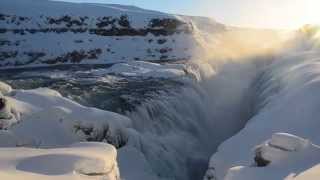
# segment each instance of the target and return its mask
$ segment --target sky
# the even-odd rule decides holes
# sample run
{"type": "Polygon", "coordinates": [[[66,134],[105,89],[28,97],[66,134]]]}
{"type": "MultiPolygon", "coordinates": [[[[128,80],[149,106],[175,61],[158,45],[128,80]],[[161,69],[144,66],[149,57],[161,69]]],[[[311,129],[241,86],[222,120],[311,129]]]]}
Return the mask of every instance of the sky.
{"type": "Polygon", "coordinates": [[[62,1],[81,2],[114,3],[119,4],[134,5],[143,8],[176,14],[180,14],[212,17],[218,21],[225,24],[230,25],[246,27],[266,28],[289,29],[298,28],[306,24],[320,24],[320,0],[64,0],[62,1]]]}

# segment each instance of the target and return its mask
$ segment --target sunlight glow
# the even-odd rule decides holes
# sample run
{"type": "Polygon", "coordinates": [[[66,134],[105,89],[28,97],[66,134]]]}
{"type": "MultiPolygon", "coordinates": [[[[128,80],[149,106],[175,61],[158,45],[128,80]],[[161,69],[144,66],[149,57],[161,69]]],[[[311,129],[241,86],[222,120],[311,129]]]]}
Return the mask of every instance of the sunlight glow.
{"type": "Polygon", "coordinates": [[[301,27],[306,24],[320,24],[320,0],[259,0],[255,1],[249,0],[234,1],[230,0],[225,0],[220,3],[213,3],[209,0],[204,0],[208,2],[207,3],[206,14],[211,16],[217,18],[217,20],[227,24],[232,24],[238,26],[256,27],[263,28],[274,28],[295,29],[301,27]],[[216,10],[212,10],[215,5],[214,9],[216,10]]]}

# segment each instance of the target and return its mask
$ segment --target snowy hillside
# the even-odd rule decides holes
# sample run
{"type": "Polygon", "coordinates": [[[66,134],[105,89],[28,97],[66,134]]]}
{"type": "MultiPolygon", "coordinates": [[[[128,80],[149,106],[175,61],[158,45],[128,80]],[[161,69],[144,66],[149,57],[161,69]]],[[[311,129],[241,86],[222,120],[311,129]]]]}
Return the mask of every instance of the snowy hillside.
{"type": "MultiPolygon", "coordinates": [[[[104,64],[136,60],[162,61],[175,60],[184,60],[189,59],[202,48],[198,42],[194,28],[195,24],[189,19],[182,18],[177,16],[128,6],[101,4],[57,2],[43,0],[2,0],[0,3],[0,62],[1,68],[14,67],[39,66],[62,64],[104,64]]],[[[211,26],[217,25],[217,31],[223,30],[220,24],[208,21],[211,26]]]]}

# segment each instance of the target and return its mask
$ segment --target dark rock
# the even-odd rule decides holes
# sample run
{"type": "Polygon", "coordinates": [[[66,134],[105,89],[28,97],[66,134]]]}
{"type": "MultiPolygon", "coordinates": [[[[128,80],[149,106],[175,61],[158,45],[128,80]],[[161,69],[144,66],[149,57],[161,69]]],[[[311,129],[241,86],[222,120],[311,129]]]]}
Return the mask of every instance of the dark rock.
{"type": "Polygon", "coordinates": [[[258,149],[260,148],[256,149],[255,153],[255,157],[254,158],[255,162],[258,167],[263,167],[268,166],[271,162],[263,158],[262,154],[260,153],[262,153],[260,149],[258,149]]]}
{"type": "Polygon", "coordinates": [[[165,39],[160,39],[156,42],[158,42],[158,44],[163,44],[167,42],[167,40],[165,39]]]}

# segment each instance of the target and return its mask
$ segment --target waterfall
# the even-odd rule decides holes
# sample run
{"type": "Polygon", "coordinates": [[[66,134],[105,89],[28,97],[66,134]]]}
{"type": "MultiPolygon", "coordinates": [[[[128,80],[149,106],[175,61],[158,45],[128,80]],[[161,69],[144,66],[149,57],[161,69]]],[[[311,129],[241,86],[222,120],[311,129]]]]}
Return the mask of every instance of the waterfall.
{"type": "Polygon", "coordinates": [[[197,80],[182,80],[185,85],[172,91],[161,91],[154,94],[153,98],[146,100],[132,111],[125,114],[133,121],[132,127],[133,131],[129,131],[129,141],[127,146],[133,147],[142,153],[154,172],[158,175],[160,179],[175,179],[188,180],[201,179],[207,166],[210,155],[214,152],[219,144],[239,131],[251,117],[253,111],[252,106],[253,102],[252,91],[256,89],[251,87],[259,68],[262,64],[256,63],[256,59],[241,62],[231,61],[217,64],[214,61],[205,63],[198,61],[191,62],[192,66],[197,68],[193,73],[197,80]]]}

